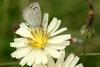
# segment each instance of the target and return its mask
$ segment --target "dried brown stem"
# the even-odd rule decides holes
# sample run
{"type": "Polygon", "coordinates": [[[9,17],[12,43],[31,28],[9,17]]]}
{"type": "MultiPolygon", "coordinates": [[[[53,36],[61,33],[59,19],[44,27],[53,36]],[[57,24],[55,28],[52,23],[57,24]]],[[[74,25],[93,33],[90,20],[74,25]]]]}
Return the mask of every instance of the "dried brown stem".
{"type": "Polygon", "coordinates": [[[94,7],[93,7],[93,3],[92,0],[87,0],[88,3],[89,12],[88,12],[88,19],[87,19],[87,23],[85,24],[85,26],[82,27],[82,30],[83,32],[82,33],[85,38],[84,38],[83,51],[85,53],[87,52],[85,51],[85,46],[89,37],[89,38],[93,36],[94,30],[93,30],[93,20],[94,20],[94,7]],[[85,31],[85,32],[84,31],[85,31]]]}
{"type": "Polygon", "coordinates": [[[89,27],[93,26],[94,14],[94,9],[92,0],[87,0],[89,9],[89,14],[88,12],[89,15],[88,16],[87,27],[89,27]]]}

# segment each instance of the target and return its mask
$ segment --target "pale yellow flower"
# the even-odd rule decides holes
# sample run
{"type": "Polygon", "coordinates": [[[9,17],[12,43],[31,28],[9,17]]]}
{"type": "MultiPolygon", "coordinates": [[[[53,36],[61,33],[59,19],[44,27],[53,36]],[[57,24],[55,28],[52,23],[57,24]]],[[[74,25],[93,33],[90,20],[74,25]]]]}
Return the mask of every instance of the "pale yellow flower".
{"type": "Polygon", "coordinates": [[[46,65],[42,64],[35,64],[31,67],[83,67],[83,64],[82,63],[78,64],[76,63],[79,61],[79,57],[74,55],[73,53],[69,54],[66,58],[65,55],[64,50],[61,55],[57,60],[55,63],[54,59],[49,56],[48,57],[49,60],[47,61],[50,62],[46,65]]]}
{"type": "MultiPolygon", "coordinates": [[[[31,10],[35,10],[35,11],[37,10],[37,12],[35,12],[37,14],[38,14],[39,8],[39,4],[37,3],[34,4],[36,5],[32,4],[27,8],[24,11],[24,15],[23,13],[24,18],[26,21],[26,23],[22,23],[20,24],[20,28],[15,32],[16,34],[22,36],[19,38],[14,38],[14,42],[10,43],[10,46],[16,48],[16,51],[11,54],[12,57],[17,59],[21,59],[20,63],[18,63],[22,66],[24,66],[26,64],[30,66],[37,64],[47,64],[48,62],[48,56],[46,55],[49,55],[53,57],[54,58],[59,58],[61,54],[60,51],[64,49],[64,48],[70,44],[71,43],[67,40],[71,38],[71,35],[69,34],[60,34],[63,32],[67,30],[67,28],[65,27],[58,30],[59,27],[61,23],[61,20],[58,19],[54,17],[52,21],[51,21],[49,25],[48,22],[48,13],[45,13],[43,18],[42,22],[38,21],[37,18],[40,19],[37,15],[35,16],[34,12],[34,11],[32,12],[31,10]]],[[[35,67],[37,66],[32,66],[35,67]]]]}

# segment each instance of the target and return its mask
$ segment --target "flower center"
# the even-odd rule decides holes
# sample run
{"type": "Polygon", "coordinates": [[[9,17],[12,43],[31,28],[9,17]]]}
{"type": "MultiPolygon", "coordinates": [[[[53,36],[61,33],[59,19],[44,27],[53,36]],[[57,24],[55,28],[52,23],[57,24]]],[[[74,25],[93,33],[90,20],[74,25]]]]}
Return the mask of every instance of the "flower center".
{"type": "Polygon", "coordinates": [[[37,29],[33,29],[32,32],[33,38],[28,40],[30,41],[29,42],[32,47],[37,48],[44,48],[47,44],[48,39],[49,37],[48,33],[41,28],[35,28],[37,29]]]}

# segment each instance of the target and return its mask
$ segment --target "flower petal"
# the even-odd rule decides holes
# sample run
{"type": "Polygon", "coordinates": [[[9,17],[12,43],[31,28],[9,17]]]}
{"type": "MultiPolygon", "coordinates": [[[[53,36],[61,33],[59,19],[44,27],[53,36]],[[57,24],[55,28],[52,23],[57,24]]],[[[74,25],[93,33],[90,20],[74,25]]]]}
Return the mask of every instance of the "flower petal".
{"type": "Polygon", "coordinates": [[[26,47],[27,45],[27,39],[25,38],[15,38],[13,43],[10,43],[10,46],[13,47],[19,48],[22,47],[26,47]]]}
{"type": "Polygon", "coordinates": [[[14,42],[19,43],[27,43],[27,39],[25,38],[14,38],[14,42]]]}
{"type": "Polygon", "coordinates": [[[43,64],[47,64],[48,62],[48,60],[45,52],[43,50],[42,52],[41,59],[43,63],[43,64]]]}
{"type": "Polygon", "coordinates": [[[35,57],[35,55],[36,57],[35,52],[33,48],[31,52],[30,54],[31,54],[27,61],[27,65],[32,66],[34,62],[35,57]]]}
{"type": "Polygon", "coordinates": [[[48,56],[48,62],[47,67],[55,67],[55,63],[53,59],[50,55],[46,55],[48,56]]]}
{"type": "Polygon", "coordinates": [[[66,26],[65,28],[62,28],[57,31],[53,33],[51,33],[50,37],[51,35],[51,37],[59,34],[67,30],[66,26]]]}
{"type": "Polygon", "coordinates": [[[66,40],[70,39],[71,37],[71,35],[69,34],[65,34],[67,35],[61,35],[53,37],[48,40],[48,43],[53,44],[59,44],[65,41],[66,40]]]}
{"type": "Polygon", "coordinates": [[[64,41],[63,43],[59,44],[51,44],[47,45],[54,49],[61,50],[65,48],[66,46],[70,45],[70,41],[64,41]]]}
{"type": "Polygon", "coordinates": [[[33,62],[37,63],[38,64],[42,64],[40,63],[46,64],[47,62],[47,57],[44,52],[40,49],[33,49],[33,53],[32,54],[27,62],[27,65],[31,66],[33,62]]]}
{"type": "Polygon", "coordinates": [[[79,57],[77,56],[76,55],[70,65],[70,67],[75,67],[75,66],[79,60],[79,57]]]}
{"type": "Polygon", "coordinates": [[[20,27],[15,33],[23,37],[33,37],[30,31],[27,26],[23,23],[22,24],[21,22],[20,27]]]}
{"type": "Polygon", "coordinates": [[[29,57],[25,56],[24,59],[23,57],[19,64],[22,66],[24,66],[26,64],[29,57]]]}
{"type": "Polygon", "coordinates": [[[32,51],[23,58],[22,59],[19,64],[22,66],[23,66],[27,63],[28,63],[31,58],[33,54],[33,51],[32,51]]]}
{"type": "Polygon", "coordinates": [[[73,60],[75,55],[72,53],[66,58],[66,59],[64,63],[64,67],[70,67],[70,65],[73,60]]]}
{"type": "Polygon", "coordinates": [[[48,67],[46,65],[42,64],[35,64],[37,63],[33,64],[33,66],[31,67],[48,67]]]}
{"type": "Polygon", "coordinates": [[[24,47],[28,46],[26,45],[28,44],[21,43],[17,43],[13,42],[15,43],[10,43],[10,46],[13,47],[19,48],[24,47]]]}
{"type": "Polygon", "coordinates": [[[48,62],[47,57],[44,52],[44,51],[40,49],[37,49],[35,50],[36,52],[35,62],[38,64],[42,63],[45,64],[48,62]]]}
{"type": "Polygon", "coordinates": [[[16,50],[16,51],[11,54],[11,56],[17,58],[21,58],[25,56],[30,52],[32,48],[30,47],[23,47],[25,48],[20,48],[16,50]]]}
{"type": "Polygon", "coordinates": [[[54,17],[50,24],[49,24],[48,28],[48,32],[50,32],[54,29],[57,22],[57,18],[54,17]]]}
{"type": "Polygon", "coordinates": [[[44,51],[48,54],[55,58],[59,58],[59,57],[61,54],[58,50],[51,48],[48,46],[44,48],[44,51]]]}
{"type": "Polygon", "coordinates": [[[42,52],[42,50],[39,49],[34,49],[33,52],[28,55],[29,58],[28,58],[27,63],[30,66],[32,65],[32,62],[34,61],[36,64],[40,64],[43,63],[43,64],[46,64],[47,63],[47,58],[46,55],[42,52]],[[32,56],[35,56],[32,58],[32,56]],[[32,61],[32,60],[34,60],[32,61]],[[35,53],[35,54],[34,53],[35,53]],[[34,54],[34,55],[33,55],[34,54]],[[30,62],[31,61],[31,62],[30,62]],[[30,64],[31,63],[31,64],[30,64]]]}
{"type": "Polygon", "coordinates": [[[65,56],[65,51],[63,51],[65,50],[61,51],[61,55],[57,60],[56,65],[55,63],[55,67],[63,67],[63,64],[65,56]]]}
{"type": "Polygon", "coordinates": [[[42,25],[44,30],[47,29],[48,22],[49,16],[48,15],[50,14],[46,13],[45,13],[43,17],[42,25]]]}
{"type": "Polygon", "coordinates": [[[35,63],[39,64],[42,63],[41,56],[42,52],[41,54],[41,49],[35,49],[36,53],[34,54],[36,55],[35,58],[35,63]]]}
{"type": "Polygon", "coordinates": [[[58,29],[61,23],[61,20],[57,20],[56,24],[54,28],[51,33],[52,34],[58,29]]]}
{"type": "Polygon", "coordinates": [[[83,64],[77,64],[79,65],[75,66],[76,67],[83,67],[83,64]]]}

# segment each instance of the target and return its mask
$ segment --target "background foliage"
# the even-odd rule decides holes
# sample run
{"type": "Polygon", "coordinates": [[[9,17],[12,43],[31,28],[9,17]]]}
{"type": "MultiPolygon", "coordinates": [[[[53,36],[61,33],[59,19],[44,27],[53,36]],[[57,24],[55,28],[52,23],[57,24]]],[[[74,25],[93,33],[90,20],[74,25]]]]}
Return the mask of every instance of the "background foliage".
{"type": "MultiPolygon", "coordinates": [[[[71,33],[73,37],[77,37],[77,38],[81,39],[80,32],[80,28],[86,23],[88,15],[88,7],[87,0],[39,0],[39,2],[41,6],[42,14],[46,12],[48,12],[50,16],[50,20],[55,16],[62,20],[62,25],[60,26],[65,26],[69,29],[67,33],[71,33]]],[[[13,28],[23,21],[22,14],[22,10],[33,1],[31,0],[0,0],[0,64],[8,62],[15,62],[16,60],[11,58],[10,54],[16,49],[10,47],[9,44],[9,43],[13,41],[14,35],[14,33],[13,35],[15,29],[13,28]]],[[[96,34],[95,35],[92,39],[90,39],[86,45],[86,52],[89,53],[99,53],[100,51],[100,0],[95,0],[93,1],[94,5],[95,17],[94,21],[95,29],[96,34]]],[[[100,67],[100,55],[95,55],[97,56],[81,56],[80,63],[81,61],[84,65],[84,67],[100,67]]],[[[66,52],[68,53],[73,52],[77,55],[79,55],[83,53],[82,48],[82,44],[77,44],[71,43],[71,46],[69,46],[66,48],[66,52]]],[[[1,66],[4,67],[21,67],[18,65],[13,65],[11,66],[1,66]]]]}

